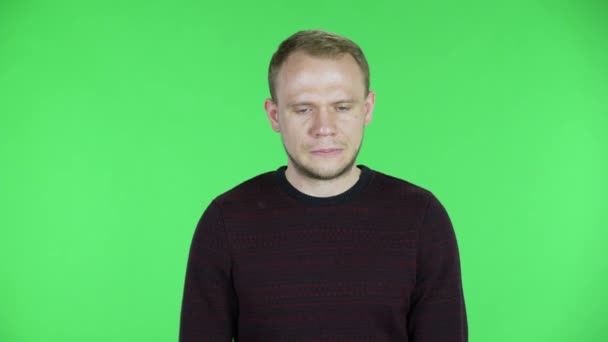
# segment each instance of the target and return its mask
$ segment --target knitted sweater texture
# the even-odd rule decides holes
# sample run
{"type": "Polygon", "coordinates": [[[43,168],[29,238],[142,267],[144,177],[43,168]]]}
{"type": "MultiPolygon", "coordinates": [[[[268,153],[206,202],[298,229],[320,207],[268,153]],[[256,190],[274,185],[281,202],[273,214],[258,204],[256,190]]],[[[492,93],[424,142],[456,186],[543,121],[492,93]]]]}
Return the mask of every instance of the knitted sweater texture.
{"type": "Polygon", "coordinates": [[[364,342],[468,342],[468,329],[457,240],[451,221],[444,207],[432,192],[404,180],[387,175],[359,164],[361,172],[358,182],[342,194],[323,198],[306,195],[291,185],[285,176],[286,166],[259,175],[216,197],[204,211],[194,231],[188,257],[180,318],[179,341],[184,342],[284,342],[364,342]]]}

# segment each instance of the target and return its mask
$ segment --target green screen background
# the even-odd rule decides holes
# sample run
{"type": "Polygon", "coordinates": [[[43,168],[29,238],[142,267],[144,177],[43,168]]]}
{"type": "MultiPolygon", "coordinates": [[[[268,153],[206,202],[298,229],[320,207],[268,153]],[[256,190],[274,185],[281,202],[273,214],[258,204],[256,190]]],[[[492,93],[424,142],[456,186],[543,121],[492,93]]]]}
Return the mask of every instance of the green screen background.
{"type": "Polygon", "coordinates": [[[279,136],[271,130],[262,107],[267,94],[266,67],[279,42],[299,29],[321,28],[348,36],[362,47],[371,65],[371,88],[377,92],[377,105],[358,162],[434,191],[450,213],[459,243],[471,341],[587,341],[608,341],[608,250],[608,179],[608,6],[602,1],[522,1],[334,2],[85,1],[0,1],[0,341],[177,341],[180,307],[188,250],[196,222],[211,199],[248,178],[287,163],[279,136]]]}

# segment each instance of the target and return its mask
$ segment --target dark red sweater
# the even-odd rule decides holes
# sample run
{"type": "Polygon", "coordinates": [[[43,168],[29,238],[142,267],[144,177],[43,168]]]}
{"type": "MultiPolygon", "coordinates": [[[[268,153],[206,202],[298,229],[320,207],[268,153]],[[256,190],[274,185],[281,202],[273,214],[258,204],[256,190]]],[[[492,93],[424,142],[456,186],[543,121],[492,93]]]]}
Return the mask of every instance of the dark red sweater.
{"type": "Polygon", "coordinates": [[[353,187],[340,195],[324,198],[312,197],[300,192],[287,181],[284,172],[286,167],[254,177],[214,199],[203,214],[193,234],[185,278],[179,336],[180,341],[229,342],[233,338],[238,342],[312,341],[462,342],[468,340],[468,329],[457,241],[448,213],[432,192],[409,182],[387,175],[358,164],[362,171],[359,180],[353,187]]]}

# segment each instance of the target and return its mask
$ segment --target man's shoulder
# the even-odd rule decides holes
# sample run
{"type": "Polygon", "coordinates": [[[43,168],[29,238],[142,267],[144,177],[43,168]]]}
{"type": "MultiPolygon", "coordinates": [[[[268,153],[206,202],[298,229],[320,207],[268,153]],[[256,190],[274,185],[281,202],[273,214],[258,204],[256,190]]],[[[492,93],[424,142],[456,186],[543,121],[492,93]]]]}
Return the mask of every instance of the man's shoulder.
{"type": "Polygon", "coordinates": [[[275,186],[275,170],[272,170],[258,174],[247,179],[219,195],[214,199],[218,204],[223,205],[235,202],[251,200],[254,200],[265,194],[270,194],[275,186]]]}
{"type": "Polygon", "coordinates": [[[386,173],[374,169],[373,172],[374,175],[371,190],[376,193],[387,199],[404,200],[419,200],[424,202],[434,195],[432,191],[410,180],[386,173]]]}

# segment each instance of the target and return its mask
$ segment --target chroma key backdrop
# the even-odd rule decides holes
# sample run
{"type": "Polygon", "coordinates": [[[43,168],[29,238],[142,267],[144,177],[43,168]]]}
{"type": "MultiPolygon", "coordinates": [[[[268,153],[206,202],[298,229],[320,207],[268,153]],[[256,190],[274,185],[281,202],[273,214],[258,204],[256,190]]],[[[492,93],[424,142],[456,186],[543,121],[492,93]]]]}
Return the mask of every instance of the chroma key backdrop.
{"type": "Polygon", "coordinates": [[[267,70],[270,57],[282,40],[298,30],[318,28],[342,34],[358,42],[368,57],[377,104],[358,162],[434,191],[449,212],[459,243],[470,336],[472,342],[608,342],[608,3],[599,0],[326,1],[197,1],[169,0],[84,1],[2,0],[0,12],[0,342],[81,341],[176,341],[188,250],[198,218],[214,197],[253,176],[287,163],[280,137],[270,129],[262,104],[268,95],[267,70]]]}

